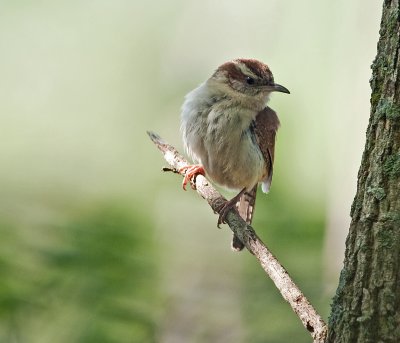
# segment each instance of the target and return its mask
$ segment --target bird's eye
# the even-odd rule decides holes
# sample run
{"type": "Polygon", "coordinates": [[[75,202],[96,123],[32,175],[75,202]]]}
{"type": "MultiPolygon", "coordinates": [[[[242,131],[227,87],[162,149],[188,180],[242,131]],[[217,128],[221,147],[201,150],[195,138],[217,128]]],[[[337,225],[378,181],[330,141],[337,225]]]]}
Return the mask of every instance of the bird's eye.
{"type": "Polygon", "coordinates": [[[250,77],[246,77],[246,80],[247,84],[252,85],[256,82],[255,81],[254,79],[250,77]]]}

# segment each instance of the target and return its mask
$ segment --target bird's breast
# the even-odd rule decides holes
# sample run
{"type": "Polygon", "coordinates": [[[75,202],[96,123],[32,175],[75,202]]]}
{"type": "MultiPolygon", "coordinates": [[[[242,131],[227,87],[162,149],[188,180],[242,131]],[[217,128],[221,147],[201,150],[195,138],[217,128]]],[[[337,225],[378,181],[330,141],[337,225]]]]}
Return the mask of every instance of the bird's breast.
{"type": "Polygon", "coordinates": [[[209,89],[204,84],[187,95],[185,102],[182,108],[181,129],[185,146],[187,151],[195,161],[203,165],[208,176],[216,183],[227,188],[240,190],[244,188],[252,189],[266,174],[266,164],[254,133],[251,129],[251,124],[259,112],[223,96],[217,97],[209,93],[209,89]]]}
{"type": "Polygon", "coordinates": [[[207,172],[213,181],[221,185],[231,189],[241,189],[245,188],[251,189],[265,176],[266,170],[265,160],[259,147],[254,133],[251,129],[252,116],[251,113],[238,113],[226,111],[222,114],[217,111],[212,111],[208,118],[207,132],[204,142],[205,149],[207,152],[207,159],[203,163],[207,172]]]}

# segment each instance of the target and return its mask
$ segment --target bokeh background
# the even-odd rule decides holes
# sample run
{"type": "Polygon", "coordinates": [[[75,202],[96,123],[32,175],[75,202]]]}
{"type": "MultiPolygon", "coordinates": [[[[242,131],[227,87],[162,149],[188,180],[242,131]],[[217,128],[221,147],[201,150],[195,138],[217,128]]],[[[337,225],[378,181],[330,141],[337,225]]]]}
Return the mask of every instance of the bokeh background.
{"type": "Polygon", "coordinates": [[[277,81],[290,89],[291,95],[275,94],[269,104],[279,113],[282,125],[278,137],[273,187],[269,195],[259,194],[254,227],[326,320],[329,312],[329,303],[337,284],[343,255],[344,243],[369,114],[370,66],[376,53],[381,7],[380,1],[280,1],[276,0],[218,1],[44,1],[2,1],[0,9],[0,342],[55,342],[310,342],[309,335],[250,254],[246,252],[235,254],[229,249],[231,233],[228,228],[216,230],[216,216],[194,191],[182,192],[178,176],[159,172],[165,163],[146,135],[146,130],[154,130],[182,151],[179,129],[179,114],[184,95],[208,77],[219,64],[236,57],[252,57],[268,62],[277,81]]]}

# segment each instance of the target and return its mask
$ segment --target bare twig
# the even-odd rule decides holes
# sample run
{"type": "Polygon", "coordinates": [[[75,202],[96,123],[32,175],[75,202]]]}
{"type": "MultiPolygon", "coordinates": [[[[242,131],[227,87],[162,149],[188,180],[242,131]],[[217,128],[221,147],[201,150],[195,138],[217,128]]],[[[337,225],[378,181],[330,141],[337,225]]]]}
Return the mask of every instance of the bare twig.
{"type": "MultiPolygon", "coordinates": [[[[327,332],[327,326],[307,299],[290,277],[284,268],[268,249],[255,232],[251,226],[246,224],[244,220],[232,209],[226,217],[226,221],[231,229],[245,245],[248,250],[258,259],[263,269],[272,280],[280,292],[282,296],[291,306],[293,310],[301,320],[304,326],[311,334],[315,343],[324,343],[327,332]]],[[[175,172],[189,163],[181,156],[175,148],[164,141],[156,133],[148,132],[148,134],[154,143],[163,154],[165,159],[172,167],[171,171],[175,172]]],[[[197,192],[206,200],[214,211],[223,203],[226,199],[220,195],[204,176],[198,175],[195,180],[197,192]]]]}

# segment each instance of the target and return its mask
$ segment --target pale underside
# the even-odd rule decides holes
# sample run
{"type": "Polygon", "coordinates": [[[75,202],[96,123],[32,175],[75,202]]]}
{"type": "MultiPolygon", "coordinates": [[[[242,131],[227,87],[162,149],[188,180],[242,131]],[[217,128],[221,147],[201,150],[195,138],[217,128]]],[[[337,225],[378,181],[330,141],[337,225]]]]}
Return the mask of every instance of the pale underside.
{"type": "MultiPolygon", "coordinates": [[[[217,184],[225,188],[238,191],[245,190],[236,203],[236,207],[240,215],[247,223],[251,224],[254,210],[257,186],[260,182],[264,193],[268,192],[272,181],[275,137],[279,124],[279,120],[274,111],[265,105],[267,99],[246,100],[256,102],[248,104],[233,101],[229,95],[211,96],[209,88],[204,84],[187,95],[182,109],[181,128],[186,150],[195,162],[202,164],[208,177],[217,184]]],[[[241,250],[244,246],[235,236],[232,245],[234,249],[241,250]]]]}

